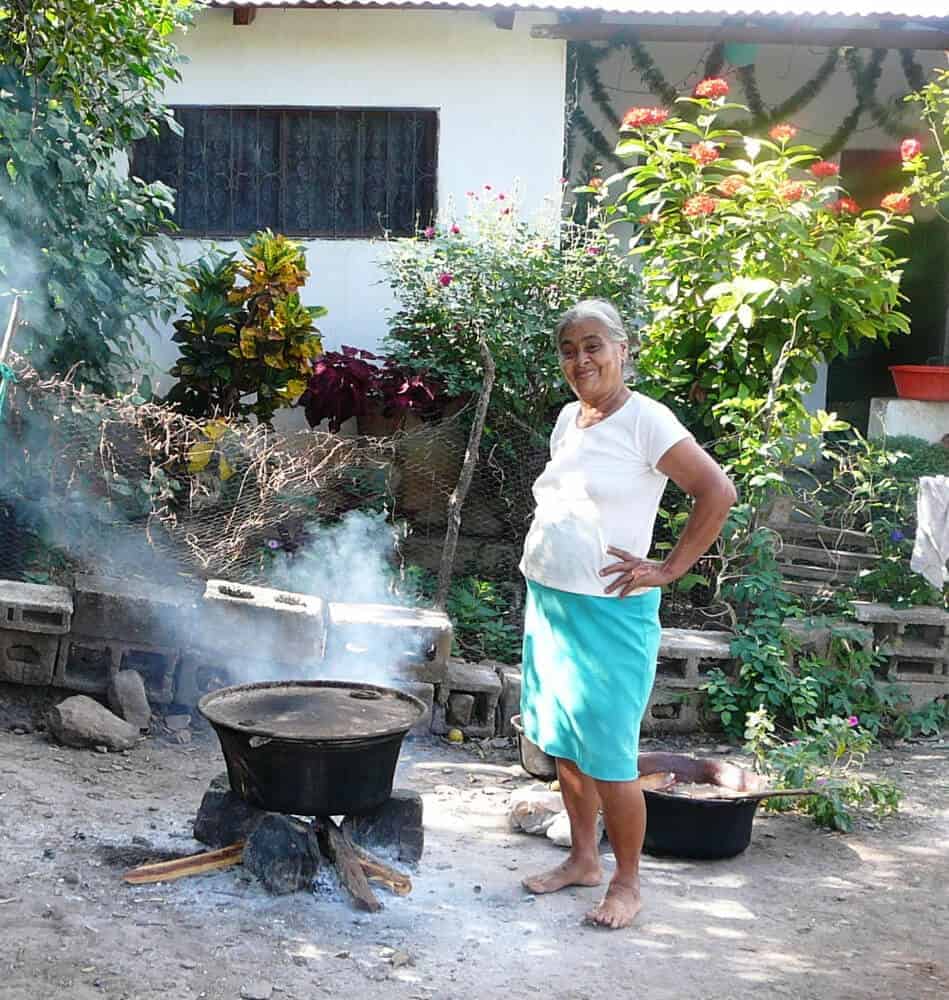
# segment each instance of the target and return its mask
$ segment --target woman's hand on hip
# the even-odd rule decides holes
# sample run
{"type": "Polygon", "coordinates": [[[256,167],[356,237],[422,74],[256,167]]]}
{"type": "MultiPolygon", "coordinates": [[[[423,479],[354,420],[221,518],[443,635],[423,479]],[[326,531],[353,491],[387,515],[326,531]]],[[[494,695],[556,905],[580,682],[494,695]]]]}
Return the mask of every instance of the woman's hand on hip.
{"type": "Polygon", "coordinates": [[[606,566],[600,572],[600,576],[616,576],[603,590],[607,595],[619,591],[619,597],[625,597],[635,590],[665,586],[674,581],[676,577],[663,563],[636,557],[625,550],[609,545],[606,551],[619,560],[606,566]]]}

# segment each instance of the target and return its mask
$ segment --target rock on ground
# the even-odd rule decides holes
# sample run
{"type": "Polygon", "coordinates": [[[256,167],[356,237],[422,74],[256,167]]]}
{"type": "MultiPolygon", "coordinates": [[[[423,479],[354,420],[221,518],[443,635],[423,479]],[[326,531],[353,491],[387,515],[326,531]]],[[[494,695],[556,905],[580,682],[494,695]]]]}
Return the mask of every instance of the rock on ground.
{"type": "Polygon", "coordinates": [[[137,670],[123,670],[112,675],[107,688],[107,699],[109,706],[114,713],[138,730],[148,730],[152,711],[147,698],[144,682],[137,670]]]}
{"type": "Polygon", "coordinates": [[[423,803],[419,792],[407,789],[394,789],[390,798],[373,812],[366,815],[347,817],[343,827],[354,841],[370,850],[381,848],[391,850],[402,862],[413,863],[420,859],[424,848],[423,803]]]}
{"type": "Polygon", "coordinates": [[[49,710],[47,722],[50,732],[59,741],[69,746],[80,748],[104,746],[112,750],[130,750],[139,740],[139,733],[137,729],[114,714],[94,699],[84,695],[76,695],[66,699],[49,710]]]}
{"type": "Polygon", "coordinates": [[[246,841],[243,853],[243,863],[245,868],[258,877],[269,892],[280,895],[308,888],[320,868],[318,850],[311,850],[307,825],[297,819],[278,814],[268,813],[261,818],[246,841]]]}
{"type": "Polygon", "coordinates": [[[248,838],[255,827],[267,813],[249,804],[231,790],[227,775],[223,773],[213,779],[203,797],[194,823],[193,832],[195,839],[213,848],[223,847],[248,838]]]}

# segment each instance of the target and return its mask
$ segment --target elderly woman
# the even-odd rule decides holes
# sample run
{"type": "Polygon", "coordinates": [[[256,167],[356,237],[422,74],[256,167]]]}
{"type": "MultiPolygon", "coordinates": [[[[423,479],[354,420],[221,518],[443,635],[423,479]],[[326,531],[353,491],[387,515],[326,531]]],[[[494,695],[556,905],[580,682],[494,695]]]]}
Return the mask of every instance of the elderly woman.
{"type": "Polygon", "coordinates": [[[533,486],[536,511],[525,542],[521,568],[527,582],[521,710],[525,735],[556,760],[560,785],[571,828],[572,846],[568,858],[554,870],[523,880],[528,891],[547,894],[572,885],[597,886],[602,880],[596,822],[601,805],[617,866],[603,899],[585,918],[593,924],[616,929],[630,924],[640,909],[639,862],[645,831],[645,802],[638,780],[638,734],[654,679],[660,639],[660,589],[685,574],[716,539],[737,493],[726,475],[665,406],[628,388],[624,379],[631,342],[614,307],[606,301],[586,299],[567,311],[557,324],[554,339],[564,376],[578,399],[562,408],[551,437],[551,458],[533,486]],[[647,559],[660,500],[669,478],[695,499],[690,516],[676,545],[661,562],[647,559]]]}

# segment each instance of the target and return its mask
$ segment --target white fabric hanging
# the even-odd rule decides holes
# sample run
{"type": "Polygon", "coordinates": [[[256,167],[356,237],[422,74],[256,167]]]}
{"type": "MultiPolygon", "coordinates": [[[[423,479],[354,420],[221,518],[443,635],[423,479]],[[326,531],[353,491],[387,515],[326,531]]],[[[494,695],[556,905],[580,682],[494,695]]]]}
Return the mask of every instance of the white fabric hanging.
{"type": "Polygon", "coordinates": [[[949,555],[949,476],[922,476],[919,481],[917,500],[917,528],[915,542],[910,564],[912,569],[922,575],[935,588],[941,590],[949,578],[946,566],[949,555]]]}

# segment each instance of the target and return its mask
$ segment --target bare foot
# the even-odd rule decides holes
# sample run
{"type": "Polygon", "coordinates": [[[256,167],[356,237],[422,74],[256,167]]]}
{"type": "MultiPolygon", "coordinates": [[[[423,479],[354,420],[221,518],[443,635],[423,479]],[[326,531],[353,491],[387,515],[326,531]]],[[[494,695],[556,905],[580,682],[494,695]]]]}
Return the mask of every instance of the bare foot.
{"type": "Polygon", "coordinates": [[[522,884],[528,891],[537,894],[543,894],[555,892],[569,886],[596,886],[602,883],[602,871],[598,860],[584,860],[568,857],[563,863],[550,871],[523,879],[522,884]]]}
{"type": "Polygon", "coordinates": [[[629,926],[634,920],[641,908],[640,890],[638,877],[631,881],[621,881],[615,876],[609,886],[603,899],[597,907],[585,915],[584,922],[594,926],[612,929],[619,929],[629,926]]]}

